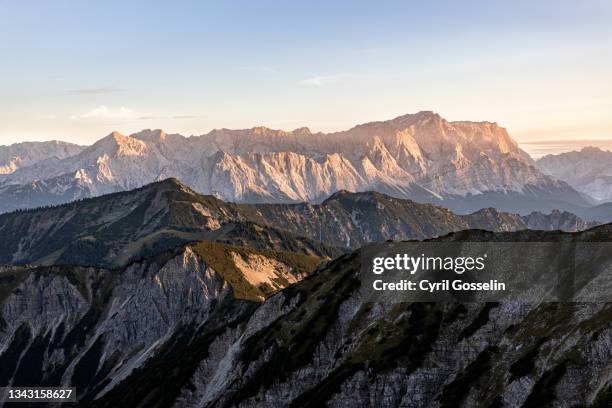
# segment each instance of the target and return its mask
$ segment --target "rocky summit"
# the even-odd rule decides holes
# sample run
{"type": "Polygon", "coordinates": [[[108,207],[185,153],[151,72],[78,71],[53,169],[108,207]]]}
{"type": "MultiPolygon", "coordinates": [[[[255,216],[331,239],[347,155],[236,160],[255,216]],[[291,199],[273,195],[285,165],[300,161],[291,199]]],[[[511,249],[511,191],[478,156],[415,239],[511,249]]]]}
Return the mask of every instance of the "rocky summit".
{"type": "Polygon", "coordinates": [[[241,130],[218,129],[198,137],[186,137],[157,130],[146,130],[127,136],[114,132],[86,148],[71,148],[71,154],[58,155],[56,160],[28,160],[18,166],[7,163],[0,177],[0,212],[61,203],[78,199],[137,188],[152,182],[170,177],[178,178],[195,191],[233,202],[270,203],[320,202],[338,190],[361,191],[376,191],[396,197],[441,204],[461,212],[471,212],[487,206],[482,204],[482,199],[505,211],[525,213],[535,210],[549,211],[554,208],[589,207],[594,201],[562,181],[543,173],[501,126],[490,122],[447,121],[436,113],[424,111],[398,117],[391,120],[362,124],[345,131],[333,133],[312,133],[306,127],[290,131],[273,130],[263,127],[241,130]]]}

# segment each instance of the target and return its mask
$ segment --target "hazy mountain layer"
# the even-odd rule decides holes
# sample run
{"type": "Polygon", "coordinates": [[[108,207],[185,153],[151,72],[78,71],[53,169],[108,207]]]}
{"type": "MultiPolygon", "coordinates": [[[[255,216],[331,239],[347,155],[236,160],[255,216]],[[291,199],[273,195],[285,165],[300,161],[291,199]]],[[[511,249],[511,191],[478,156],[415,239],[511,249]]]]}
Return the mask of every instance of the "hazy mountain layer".
{"type": "MultiPolygon", "coordinates": [[[[147,130],[127,137],[115,132],[74,155],[52,163],[42,161],[15,171],[0,178],[0,211],[29,207],[136,188],[151,182],[169,177],[177,177],[196,191],[236,202],[319,202],[338,190],[361,191],[375,191],[423,202],[434,202],[460,209],[465,197],[491,194],[503,201],[508,211],[519,205],[523,196],[535,202],[525,213],[535,210],[547,210],[566,205],[590,206],[591,200],[563,182],[543,174],[504,129],[491,122],[450,122],[431,112],[421,112],[386,121],[363,124],[346,131],[328,134],[312,133],[306,128],[285,132],[260,127],[246,130],[215,130],[203,136],[189,138],[147,130]]],[[[473,208],[468,200],[469,212],[484,207],[473,208]]]]}
{"type": "Polygon", "coordinates": [[[319,205],[307,204],[234,204],[196,193],[174,178],[131,191],[112,194],[54,207],[23,211],[0,215],[0,234],[8,238],[0,246],[0,263],[77,264],[81,265],[114,266],[188,242],[205,239],[255,248],[281,250],[328,257],[339,254],[338,248],[355,248],[368,242],[409,239],[425,239],[464,229],[477,228],[498,231],[512,231],[526,228],[580,230],[593,226],[570,214],[556,212],[549,215],[536,213],[523,217],[516,214],[502,213],[494,209],[487,209],[465,216],[459,216],[441,207],[388,197],[379,193],[337,193],[319,205]]]}
{"type": "MultiPolygon", "coordinates": [[[[0,273],[3,284],[0,301],[0,385],[76,385],[81,406],[267,407],[272,406],[317,407],[375,406],[380,407],[515,407],[574,406],[596,402],[600,408],[611,403],[609,367],[612,361],[612,305],[591,303],[501,303],[441,304],[421,303],[388,305],[367,303],[361,298],[359,274],[359,251],[340,257],[303,280],[262,301],[251,301],[254,278],[277,282],[279,276],[289,280],[298,264],[281,257],[254,253],[218,256],[226,250],[208,244],[179,249],[111,271],[71,266],[5,268],[0,273]],[[266,264],[262,276],[254,277],[245,262],[266,264]]],[[[611,241],[612,233],[609,225],[578,234],[527,231],[510,233],[466,231],[445,237],[444,241],[611,241]]]]}
{"type": "Polygon", "coordinates": [[[612,152],[599,149],[595,147],[586,147],[581,150],[555,155],[548,155],[541,158],[537,161],[538,166],[546,173],[562,179],[566,181],[576,189],[598,200],[604,201],[608,201],[612,200],[612,152]]]}
{"type": "Polygon", "coordinates": [[[46,167],[51,167],[60,160],[77,154],[82,151],[84,147],[69,143],[57,141],[51,141],[47,142],[26,142],[18,143],[8,146],[0,146],[0,175],[4,175],[13,173],[23,167],[27,167],[40,162],[44,162],[46,167]]]}

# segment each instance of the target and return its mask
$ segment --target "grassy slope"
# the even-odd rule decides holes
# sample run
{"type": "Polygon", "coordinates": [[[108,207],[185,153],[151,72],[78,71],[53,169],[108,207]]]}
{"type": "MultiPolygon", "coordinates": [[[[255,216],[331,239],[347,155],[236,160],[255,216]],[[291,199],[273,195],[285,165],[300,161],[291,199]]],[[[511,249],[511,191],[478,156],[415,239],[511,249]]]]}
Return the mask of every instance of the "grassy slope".
{"type": "MultiPolygon", "coordinates": [[[[261,255],[283,263],[291,268],[294,275],[298,278],[310,274],[321,264],[322,260],[318,257],[288,252],[269,250],[257,251],[249,248],[230,245],[207,241],[201,241],[190,246],[196,254],[202,257],[209,266],[222,276],[221,277],[231,285],[235,297],[239,299],[254,300],[261,300],[273,293],[273,289],[268,286],[254,286],[248,281],[232,259],[232,253],[237,254],[245,259],[252,255],[261,255]]],[[[280,282],[283,286],[287,286],[289,282],[280,282]]]]}

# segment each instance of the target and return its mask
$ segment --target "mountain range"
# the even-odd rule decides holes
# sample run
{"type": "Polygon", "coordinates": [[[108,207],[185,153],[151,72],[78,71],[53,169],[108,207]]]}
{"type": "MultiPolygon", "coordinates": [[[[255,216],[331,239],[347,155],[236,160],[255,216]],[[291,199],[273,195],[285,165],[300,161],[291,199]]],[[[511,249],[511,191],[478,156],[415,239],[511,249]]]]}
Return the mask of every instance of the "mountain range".
{"type": "MultiPolygon", "coordinates": [[[[585,187],[590,176],[605,173],[604,168],[578,175],[588,163],[571,155],[534,162],[496,123],[450,122],[429,111],[329,134],[313,133],[304,128],[289,132],[268,129],[216,130],[206,135],[188,138],[149,130],[126,136],[115,132],[88,147],[54,142],[14,145],[0,149],[0,321],[0,405],[4,386],[76,386],[79,407],[333,407],[374,406],[386,408],[541,407],[599,408],[612,406],[610,366],[612,359],[612,304],[594,300],[610,295],[612,261],[607,246],[612,239],[612,224],[598,225],[612,214],[612,203],[596,205],[585,187]],[[513,242],[578,244],[583,251],[572,257],[574,302],[536,302],[402,303],[369,302],[361,289],[361,260],[374,242],[424,240],[436,243],[513,242]],[[561,174],[567,161],[576,163],[572,174],[561,174]]],[[[546,273],[558,273],[553,265],[538,275],[529,292],[536,296],[557,283],[546,273]]],[[[520,272],[507,277],[510,281],[522,278],[520,272]]]]}
{"type": "Polygon", "coordinates": [[[57,141],[50,141],[48,142],[26,142],[18,143],[8,146],[0,146],[0,174],[4,175],[13,173],[23,167],[27,167],[37,163],[45,161],[49,165],[60,160],[77,154],[82,151],[85,147],[69,143],[57,141]]]}
{"type": "Polygon", "coordinates": [[[115,132],[87,147],[70,146],[74,154],[44,160],[22,159],[23,165],[10,167],[0,177],[0,212],[57,204],[78,199],[137,188],[154,181],[175,176],[197,192],[214,195],[227,201],[253,203],[271,203],[320,202],[337,191],[376,191],[400,198],[408,198],[418,202],[437,203],[460,213],[469,213],[490,205],[501,210],[526,214],[534,210],[547,212],[556,208],[568,210],[593,206],[594,200],[559,179],[544,174],[501,126],[490,122],[449,122],[433,112],[424,111],[385,121],[362,124],[346,131],[326,134],[302,128],[288,132],[259,127],[243,130],[218,129],[201,136],[186,137],[157,130],[147,130],[127,136],[115,132]]]}
{"type": "MultiPolygon", "coordinates": [[[[587,302],[563,303],[368,303],[361,295],[359,273],[360,249],[317,266],[317,258],[274,251],[263,251],[209,242],[180,246],[114,269],[65,265],[3,267],[0,272],[0,385],[76,386],[80,406],[215,407],[342,407],[359,405],[385,407],[518,407],[573,406],[606,407],[612,402],[609,368],[612,351],[612,304],[587,302]]],[[[579,233],[531,231],[509,232],[462,231],[436,239],[441,242],[609,242],[612,238],[610,224],[579,233]]],[[[606,260],[598,258],[600,268],[580,278],[579,288],[589,300],[594,288],[609,288],[609,251],[606,260]]]]}
{"type": "Polygon", "coordinates": [[[537,164],[545,173],[564,180],[578,190],[600,201],[608,201],[612,200],[612,152],[595,147],[585,147],[579,151],[575,151],[553,155],[547,155],[537,160],[537,164]]]}
{"type": "Polygon", "coordinates": [[[167,179],[130,191],[110,194],[52,207],[18,211],[0,215],[0,235],[11,238],[0,245],[0,264],[67,264],[103,267],[116,267],[176,246],[198,240],[205,240],[250,247],[260,250],[288,251],[324,258],[332,258],[349,249],[357,248],[367,243],[391,240],[426,239],[465,229],[480,229],[494,231],[512,231],[530,229],[580,231],[597,225],[569,213],[556,211],[549,214],[534,212],[525,216],[501,212],[491,207],[468,215],[458,215],[443,207],[390,197],[376,192],[352,193],[341,190],[319,204],[245,204],[227,203],[213,196],[196,193],[176,179],[167,179]]]}

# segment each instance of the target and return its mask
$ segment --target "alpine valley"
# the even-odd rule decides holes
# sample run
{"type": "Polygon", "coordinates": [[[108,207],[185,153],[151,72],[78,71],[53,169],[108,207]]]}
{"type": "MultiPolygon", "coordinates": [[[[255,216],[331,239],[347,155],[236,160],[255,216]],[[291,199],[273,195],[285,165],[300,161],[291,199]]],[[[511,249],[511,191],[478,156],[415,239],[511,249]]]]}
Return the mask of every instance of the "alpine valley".
{"type": "Polygon", "coordinates": [[[612,293],[610,251],[592,251],[576,260],[576,302],[375,303],[362,297],[359,260],[368,244],[404,240],[463,243],[486,242],[553,242],[602,245],[612,240],[612,215],[577,178],[570,178],[546,159],[536,163],[494,122],[450,122],[428,111],[331,134],[311,133],[307,128],[286,132],[260,128],[245,130],[215,130],[203,136],[186,137],[147,130],[126,137],[116,132],[87,147],[51,141],[0,148],[0,351],[0,387],[75,386],[78,407],[377,407],[389,408],[516,407],[604,408],[612,405],[612,303],[589,301],[612,293]]]}

